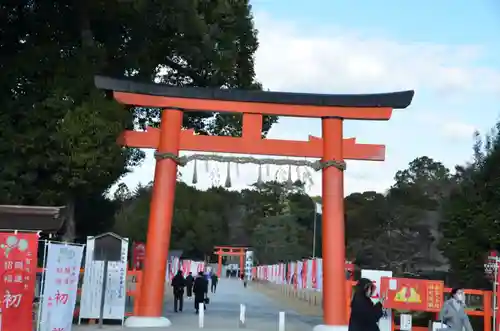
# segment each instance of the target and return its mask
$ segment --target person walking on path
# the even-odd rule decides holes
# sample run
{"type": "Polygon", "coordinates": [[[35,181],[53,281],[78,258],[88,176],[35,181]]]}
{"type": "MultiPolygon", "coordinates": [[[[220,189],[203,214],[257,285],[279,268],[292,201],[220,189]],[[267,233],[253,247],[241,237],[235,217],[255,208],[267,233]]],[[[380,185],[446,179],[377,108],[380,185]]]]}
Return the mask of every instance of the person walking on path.
{"type": "MultiPolygon", "coordinates": [[[[206,301],[208,290],[208,282],[203,272],[201,270],[196,278],[193,285],[194,301],[195,311],[197,315],[199,312],[199,304],[202,303],[206,303],[206,301]]],[[[206,304],[204,304],[204,310],[206,310],[206,304]]]]}
{"type": "Polygon", "coordinates": [[[190,300],[192,298],[193,290],[194,276],[193,278],[192,272],[189,272],[188,276],[185,278],[186,290],[187,296],[190,300]]]}
{"type": "Polygon", "coordinates": [[[441,330],[460,331],[473,331],[469,318],[465,311],[465,296],[463,288],[457,287],[452,289],[451,294],[451,298],[444,302],[442,309],[439,315],[441,322],[444,324],[441,330]]]}
{"type": "Polygon", "coordinates": [[[241,279],[243,282],[244,287],[246,288],[247,286],[247,281],[246,276],[244,272],[241,272],[240,275],[241,279]]]}
{"type": "Polygon", "coordinates": [[[372,281],[366,278],[361,278],[358,282],[355,288],[353,298],[351,302],[351,312],[349,322],[348,331],[379,331],[378,321],[383,315],[383,302],[386,297],[381,297],[379,302],[373,304],[371,297],[375,289],[372,281]]]}
{"type": "Polygon", "coordinates": [[[212,272],[211,279],[211,292],[214,293],[216,292],[216,290],[218,282],[218,278],[217,274],[213,273],[212,272]]]}
{"type": "Polygon", "coordinates": [[[174,303],[174,311],[178,313],[178,310],[182,312],[183,308],[183,304],[184,288],[186,286],[186,282],[184,277],[183,276],[182,271],[179,270],[172,280],[171,285],[173,287],[174,303]]]}

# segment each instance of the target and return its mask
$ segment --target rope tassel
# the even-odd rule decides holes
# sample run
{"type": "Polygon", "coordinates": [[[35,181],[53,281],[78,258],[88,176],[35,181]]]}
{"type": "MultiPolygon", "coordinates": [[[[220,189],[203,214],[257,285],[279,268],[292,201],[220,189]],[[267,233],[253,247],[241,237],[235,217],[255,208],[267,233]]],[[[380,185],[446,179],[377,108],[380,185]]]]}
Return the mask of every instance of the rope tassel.
{"type": "Polygon", "coordinates": [[[259,165],[258,175],[257,184],[259,185],[263,184],[262,175],[262,165],[259,165]]]}
{"type": "Polygon", "coordinates": [[[230,171],[230,167],[231,163],[229,162],[228,161],[227,168],[227,173],[226,177],[225,186],[227,188],[231,187],[231,182],[230,171]]]}
{"type": "Polygon", "coordinates": [[[288,178],[286,184],[286,185],[290,190],[293,186],[292,173],[291,165],[289,165],[288,168],[288,178]]]}
{"type": "Polygon", "coordinates": [[[192,180],[192,184],[197,184],[198,180],[197,171],[197,161],[195,158],[194,163],[194,167],[192,180]]]}

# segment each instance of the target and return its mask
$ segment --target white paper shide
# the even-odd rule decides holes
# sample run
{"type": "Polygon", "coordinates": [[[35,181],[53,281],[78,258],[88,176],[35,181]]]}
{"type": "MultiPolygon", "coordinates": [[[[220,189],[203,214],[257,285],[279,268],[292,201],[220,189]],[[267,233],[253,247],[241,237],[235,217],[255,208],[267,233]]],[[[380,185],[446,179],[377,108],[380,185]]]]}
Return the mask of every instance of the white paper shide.
{"type": "Polygon", "coordinates": [[[40,330],[58,330],[71,331],[74,311],[76,302],[80,269],[83,253],[83,246],[71,245],[56,243],[47,243],[47,258],[41,309],[40,330]]]}

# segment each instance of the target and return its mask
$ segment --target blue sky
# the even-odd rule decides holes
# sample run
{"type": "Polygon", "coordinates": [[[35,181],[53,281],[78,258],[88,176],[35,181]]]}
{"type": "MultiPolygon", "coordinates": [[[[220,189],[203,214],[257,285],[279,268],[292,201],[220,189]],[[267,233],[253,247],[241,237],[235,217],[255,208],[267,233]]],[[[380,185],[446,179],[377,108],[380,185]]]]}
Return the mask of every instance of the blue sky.
{"type": "MultiPolygon", "coordinates": [[[[412,106],[405,110],[396,111],[389,122],[346,122],[344,136],[357,138],[359,142],[387,144],[386,162],[348,162],[345,184],[346,194],[356,191],[372,190],[383,191],[391,185],[394,173],[416,157],[426,155],[442,162],[449,167],[465,162],[471,155],[472,133],[475,129],[486,133],[495,123],[500,113],[500,2],[493,0],[472,1],[460,0],[421,1],[369,0],[253,0],[252,5],[259,36],[260,47],[256,55],[257,79],[269,90],[326,93],[368,93],[410,89],[415,89],[416,93],[412,106]]],[[[281,118],[279,123],[271,129],[270,137],[286,139],[307,139],[308,134],[321,135],[320,120],[289,118],[281,118]]],[[[198,169],[198,188],[202,189],[224,183],[226,170],[223,164],[212,163],[206,166],[209,171],[198,169]]],[[[149,151],[148,158],[141,167],[125,177],[124,181],[130,188],[153,179],[154,162],[149,151]]],[[[252,165],[232,169],[233,189],[243,189],[257,179],[258,168],[252,165]]],[[[321,194],[320,174],[314,173],[312,183],[307,189],[309,194],[321,194]]],[[[277,177],[287,179],[286,168],[271,167],[269,179],[277,177]]],[[[192,164],[182,170],[183,180],[190,182],[194,168],[192,164]]],[[[293,170],[294,177],[303,177],[308,172],[303,168],[293,170]]]]}
{"type": "Polygon", "coordinates": [[[312,30],[319,25],[330,25],[333,21],[336,25],[380,35],[401,40],[433,42],[447,44],[478,44],[499,49],[500,9],[500,3],[495,0],[480,0],[476,1],[462,0],[444,0],[440,1],[424,0],[416,2],[392,0],[348,0],[314,0],[307,2],[296,0],[252,0],[254,11],[264,11],[281,20],[296,20],[305,25],[312,30]]]}

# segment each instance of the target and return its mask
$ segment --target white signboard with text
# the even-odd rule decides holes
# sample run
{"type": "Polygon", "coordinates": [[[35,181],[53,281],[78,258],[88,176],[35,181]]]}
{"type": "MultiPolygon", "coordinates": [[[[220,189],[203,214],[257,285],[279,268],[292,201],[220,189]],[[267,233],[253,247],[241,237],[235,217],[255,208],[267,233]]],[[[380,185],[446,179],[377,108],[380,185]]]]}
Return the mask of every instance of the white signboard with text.
{"type": "Polygon", "coordinates": [[[253,251],[246,251],[245,254],[245,275],[248,280],[251,280],[252,276],[253,260],[253,251]]]}
{"type": "MultiPolygon", "coordinates": [[[[382,277],[392,277],[392,271],[376,270],[361,270],[361,277],[364,278],[370,279],[376,287],[376,291],[372,298],[372,302],[378,302],[381,294],[380,291],[380,283],[382,277]]],[[[379,321],[379,327],[380,331],[391,331],[392,327],[391,323],[392,319],[392,313],[391,309],[384,309],[384,313],[383,317],[379,321]]]]}
{"type": "Polygon", "coordinates": [[[71,245],[59,243],[47,243],[47,258],[41,309],[40,330],[45,331],[60,330],[71,331],[74,311],[76,302],[80,270],[83,253],[83,246],[71,245]]]}
{"type": "Polygon", "coordinates": [[[411,331],[412,327],[412,315],[410,314],[401,314],[400,317],[400,330],[403,331],[411,331]]]}
{"type": "MultiPolygon", "coordinates": [[[[104,271],[104,261],[94,261],[93,254],[95,245],[95,237],[87,237],[87,243],[85,265],[85,269],[80,306],[80,319],[99,319],[104,271]]],[[[121,260],[118,262],[108,262],[108,271],[106,283],[104,307],[103,319],[109,319],[124,320],[126,297],[126,278],[128,250],[128,239],[123,237],[121,247],[121,260]]]]}

